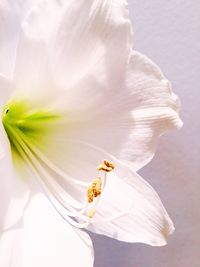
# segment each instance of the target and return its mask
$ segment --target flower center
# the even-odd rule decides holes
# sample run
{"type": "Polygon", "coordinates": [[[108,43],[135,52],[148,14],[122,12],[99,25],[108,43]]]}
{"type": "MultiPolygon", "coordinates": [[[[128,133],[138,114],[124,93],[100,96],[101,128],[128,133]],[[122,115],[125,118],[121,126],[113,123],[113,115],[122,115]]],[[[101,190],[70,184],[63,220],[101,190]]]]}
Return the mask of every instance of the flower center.
{"type": "Polygon", "coordinates": [[[10,142],[12,154],[15,163],[21,161],[21,159],[23,163],[24,160],[19,149],[19,145],[17,139],[18,137],[18,140],[25,136],[27,142],[32,142],[36,144],[42,143],[44,145],[47,139],[45,138],[47,134],[52,133],[54,127],[61,117],[61,115],[55,114],[51,111],[36,107],[26,100],[15,100],[11,99],[5,106],[2,113],[2,122],[10,142]],[[51,131],[48,129],[51,128],[51,131]]]}

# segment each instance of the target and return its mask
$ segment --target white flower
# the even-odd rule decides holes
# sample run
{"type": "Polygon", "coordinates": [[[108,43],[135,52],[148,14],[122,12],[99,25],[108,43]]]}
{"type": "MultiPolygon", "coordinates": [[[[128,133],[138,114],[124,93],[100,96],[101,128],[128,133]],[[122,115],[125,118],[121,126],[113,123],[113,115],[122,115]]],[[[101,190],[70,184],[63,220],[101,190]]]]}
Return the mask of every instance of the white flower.
{"type": "Polygon", "coordinates": [[[157,138],[167,130],[182,126],[177,112],[179,107],[176,96],[172,93],[170,85],[158,67],[147,58],[132,49],[132,32],[128,14],[127,4],[125,0],[85,0],[73,1],[40,0],[15,3],[14,6],[5,1],[0,5],[0,29],[1,33],[0,52],[0,106],[2,114],[2,121],[0,133],[1,183],[0,194],[1,198],[0,221],[1,236],[0,247],[0,265],[4,267],[11,266],[24,267],[53,266],[93,266],[93,251],[90,237],[78,228],[83,228],[124,241],[133,242],[141,242],[157,246],[164,245],[169,234],[173,232],[174,227],[157,194],[136,172],[150,161],[154,153],[157,138]],[[101,162],[103,166],[96,168],[101,162]]]}

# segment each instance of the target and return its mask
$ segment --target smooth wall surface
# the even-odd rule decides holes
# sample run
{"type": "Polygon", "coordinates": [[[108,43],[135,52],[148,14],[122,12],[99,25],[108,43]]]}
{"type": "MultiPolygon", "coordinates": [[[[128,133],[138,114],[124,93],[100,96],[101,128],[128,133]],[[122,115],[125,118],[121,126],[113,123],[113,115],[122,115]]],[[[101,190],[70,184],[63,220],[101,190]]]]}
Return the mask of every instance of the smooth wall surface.
{"type": "Polygon", "coordinates": [[[129,0],[131,17],[134,27],[135,34],[134,37],[135,49],[145,54],[158,64],[172,83],[175,92],[180,97],[182,104],[182,109],[181,116],[184,122],[184,126],[181,130],[167,134],[160,139],[156,155],[152,162],[141,170],[140,174],[156,189],[175,224],[176,230],[173,236],[171,237],[167,246],[160,248],[156,248],[140,244],[129,244],[94,235],[95,255],[96,258],[95,267],[200,267],[200,0],[194,0],[190,1],[176,0],[161,1],[157,0],[129,0]]]}

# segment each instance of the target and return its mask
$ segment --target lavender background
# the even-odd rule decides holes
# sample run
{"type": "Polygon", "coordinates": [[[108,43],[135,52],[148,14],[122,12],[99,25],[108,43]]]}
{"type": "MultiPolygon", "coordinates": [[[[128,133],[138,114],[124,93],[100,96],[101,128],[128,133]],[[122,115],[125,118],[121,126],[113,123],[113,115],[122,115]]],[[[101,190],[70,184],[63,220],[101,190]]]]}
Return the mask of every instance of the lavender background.
{"type": "Polygon", "coordinates": [[[174,222],[176,227],[176,232],[170,239],[168,245],[160,248],[156,248],[140,244],[129,244],[116,241],[104,237],[92,235],[94,241],[95,251],[95,267],[200,267],[200,110],[200,96],[199,92],[200,88],[200,0],[195,0],[191,1],[175,0],[162,1],[156,0],[129,0],[131,17],[134,27],[135,33],[134,38],[135,48],[148,56],[158,64],[172,83],[175,91],[180,97],[182,104],[182,112],[181,116],[184,122],[184,127],[182,130],[167,134],[160,139],[156,156],[151,163],[139,172],[156,189],[174,222]]]}

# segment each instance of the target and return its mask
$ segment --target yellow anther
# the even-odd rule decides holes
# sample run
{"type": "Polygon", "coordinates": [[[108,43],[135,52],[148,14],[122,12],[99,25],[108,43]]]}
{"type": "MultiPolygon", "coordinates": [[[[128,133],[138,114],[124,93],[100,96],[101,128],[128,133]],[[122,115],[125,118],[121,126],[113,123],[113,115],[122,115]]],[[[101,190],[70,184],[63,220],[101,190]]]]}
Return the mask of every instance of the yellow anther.
{"type": "MultiPolygon", "coordinates": [[[[89,204],[93,202],[94,200],[94,198],[96,198],[100,196],[102,192],[102,180],[99,176],[96,180],[95,178],[90,185],[87,190],[87,199],[89,204]]],[[[97,168],[98,171],[103,171],[108,172],[112,171],[115,167],[115,165],[111,162],[107,160],[104,160],[97,168]]],[[[96,201],[93,206],[93,208],[87,211],[87,215],[89,219],[93,218],[96,212],[96,206],[98,205],[98,201],[96,201]]],[[[105,174],[103,187],[105,187],[106,181],[106,174],[105,174]]]]}
{"type": "Polygon", "coordinates": [[[103,162],[106,166],[111,168],[114,169],[115,167],[115,165],[111,162],[107,160],[103,160],[105,161],[103,162]]]}
{"type": "Polygon", "coordinates": [[[96,212],[96,209],[95,208],[90,210],[87,212],[87,215],[90,219],[93,218],[96,212]]]}
{"type": "Polygon", "coordinates": [[[96,181],[97,180],[93,181],[92,186],[92,190],[94,197],[97,197],[97,193],[96,188],[97,184],[96,181]]]}
{"type": "Polygon", "coordinates": [[[100,176],[98,179],[94,180],[93,184],[92,185],[94,197],[96,197],[100,195],[101,194],[101,190],[102,182],[100,176]]]}
{"type": "Polygon", "coordinates": [[[87,191],[87,193],[88,203],[92,203],[94,198],[94,196],[92,186],[90,186],[87,191]]]}
{"type": "Polygon", "coordinates": [[[99,171],[103,171],[108,172],[112,171],[112,168],[110,167],[105,166],[107,165],[101,164],[97,167],[98,172],[99,171]]]}
{"type": "Polygon", "coordinates": [[[113,163],[107,160],[104,160],[102,164],[100,164],[97,168],[98,171],[103,171],[108,172],[112,171],[115,167],[113,163]]]}
{"type": "Polygon", "coordinates": [[[98,197],[101,193],[102,182],[100,177],[96,179],[92,182],[92,183],[90,187],[89,187],[87,191],[88,203],[92,203],[94,199],[94,197],[98,197]]]}

